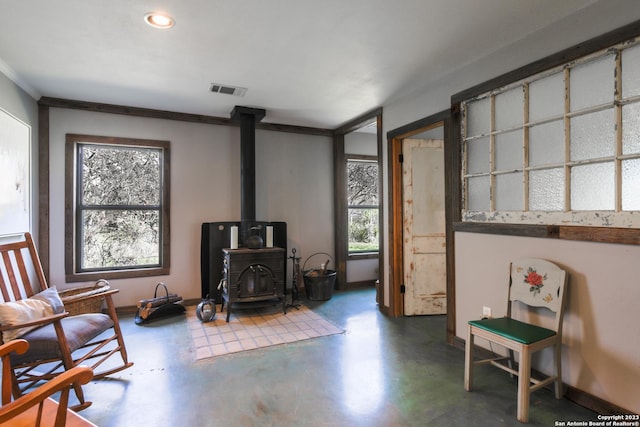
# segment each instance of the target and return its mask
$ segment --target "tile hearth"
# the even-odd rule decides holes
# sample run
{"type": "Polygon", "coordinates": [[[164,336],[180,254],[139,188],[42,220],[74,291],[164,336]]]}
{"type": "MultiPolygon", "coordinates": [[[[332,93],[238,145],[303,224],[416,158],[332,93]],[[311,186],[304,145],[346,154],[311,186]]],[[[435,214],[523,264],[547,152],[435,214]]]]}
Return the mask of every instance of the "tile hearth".
{"type": "Polygon", "coordinates": [[[325,336],[343,333],[344,331],[302,304],[298,309],[290,308],[285,315],[279,306],[255,309],[234,310],[229,323],[225,319],[225,313],[220,313],[218,304],[216,320],[209,322],[201,322],[196,315],[196,306],[187,306],[187,320],[196,358],[198,360],[234,353],[325,336]]]}

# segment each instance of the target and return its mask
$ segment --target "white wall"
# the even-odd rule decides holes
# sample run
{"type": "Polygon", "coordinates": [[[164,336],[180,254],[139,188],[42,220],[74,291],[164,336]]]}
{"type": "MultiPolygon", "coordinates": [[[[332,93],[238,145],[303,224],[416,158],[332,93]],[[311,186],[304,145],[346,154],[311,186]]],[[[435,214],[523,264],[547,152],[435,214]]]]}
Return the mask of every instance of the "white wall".
{"type": "MultiPolygon", "coordinates": [[[[64,260],[64,178],[65,168],[64,149],[66,133],[77,133],[94,135],[169,140],[171,144],[171,274],[167,276],[114,280],[110,283],[121,291],[114,299],[117,306],[134,306],[138,300],[150,296],[159,280],[165,282],[171,291],[180,294],[184,299],[200,298],[200,229],[203,222],[240,220],[240,128],[52,108],[50,116],[50,243],[50,282],[61,288],[78,286],[78,283],[65,283],[64,260]]],[[[257,218],[263,220],[287,221],[290,247],[296,246],[302,256],[316,250],[330,251],[333,247],[332,144],[331,138],[259,131],[256,134],[256,158],[257,218]]]]}
{"type": "MultiPolygon", "coordinates": [[[[564,378],[568,384],[632,411],[640,412],[640,338],[638,331],[637,303],[640,299],[635,263],[640,256],[640,247],[632,246],[495,236],[483,234],[471,235],[456,234],[456,335],[464,339],[466,321],[481,314],[482,304],[498,307],[504,293],[500,287],[508,270],[508,259],[518,254],[535,255],[560,261],[573,275],[569,291],[569,312],[565,321],[564,360],[564,378]]],[[[416,88],[412,97],[384,102],[383,133],[450,108],[450,96],[482,82],[639,19],[640,9],[636,0],[601,0],[552,26],[516,41],[510,46],[435,81],[426,76],[424,88],[416,88]]],[[[389,305],[389,258],[384,259],[384,305],[389,305]]],[[[388,193],[387,146],[383,149],[384,191],[388,193]]],[[[545,359],[536,363],[535,367],[545,371],[545,359]]],[[[388,204],[383,210],[386,225],[388,221],[388,204]]],[[[384,247],[389,247],[388,234],[384,236],[384,247]]]]}
{"type": "Polygon", "coordinates": [[[38,114],[38,110],[37,105],[31,96],[12,81],[0,71],[0,108],[22,121],[31,127],[31,152],[32,156],[31,171],[31,230],[35,240],[37,239],[38,221],[38,114]]]}
{"type": "MultiPolygon", "coordinates": [[[[333,172],[333,139],[324,137],[265,131],[256,131],[256,215],[258,219],[287,222],[289,257],[292,248],[296,248],[296,256],[301,257],[301,267],[307,258],[318,252],[334,253],[334,223],[333,172]]],[[[313,258],[308,265],[313,266],[313,258]]]]}
{"type": "Polygon", "coordinates": [[[32,132],[33,138],[37,147],[37,123],[38,111],[36,101],[26,92],[0,71],[0,97],[0,107],[19,119],[32,126],[32,132]]]}
{"type": "Polygon", "coordinates": [[[347,262],[347,283],[370,282],[372,283],[379,278],[378,271],[379,262],[377,257],[370,259],[352,259],[347,262]]]}
{"type": "Polygon", "coordinates": [[[351,154],[373,156],[378,156],[377,149],[378,151],[377,142],[377,133],[359,132],[355,131],[345,135],[345,154],[351,154]]]}
{"type": "MultiPolygon", "coordinates": [[[[436,80],[424,75],[424,86],[414,88],[411,96],[400,99],[391,98],[383,103],[383,134],[417,120],[449,109],[451,96],[478,84],[585,41],[640,19],[640,9],[636,0],[600,0],[572,15],[557,22],[551,26],[529,35],[523,35],[522,39],[514,41],[511,45],[436,80]]],[[[388,256],[384,261],[385,276],[381,281],[384,287],[384,305],[388,306],[390,300],[388,282],[391,275],[388,256]]],[[[387,150],[385,137],[383,141],[383,165],[385,165],[383,176],[383,191],[388,194],[387,150]]],[[[384,222],[388,224],[388,203],[383,208],[384,222]]],[[[384,247],[389,247],[388,233],[383,236],[384,247]]]]}
{"type": "MultiPolygon", "coordinates": [[[[569,272],[569,283],[563,333],[562,360],[564,382],[629,410],[640,413],[640,311],[638,307],[640,288],[636,263],[640,258],[640,246],[568,241],[564,240],[490,235],[457,232],[455,236],[456,260],[456,336],[466,339],[467,321],[481,317],[483,305],[491,307],[495,318],[506,314],[506,296],[509,274],[509,261],[520,258],[543,258],[558,264],[569,272]]],[[[535,366],[545,373],[553,373],[549,348],[535,366]]],[[[478,344],[488,349],[488,344],[478,340],[478,344]]]]}

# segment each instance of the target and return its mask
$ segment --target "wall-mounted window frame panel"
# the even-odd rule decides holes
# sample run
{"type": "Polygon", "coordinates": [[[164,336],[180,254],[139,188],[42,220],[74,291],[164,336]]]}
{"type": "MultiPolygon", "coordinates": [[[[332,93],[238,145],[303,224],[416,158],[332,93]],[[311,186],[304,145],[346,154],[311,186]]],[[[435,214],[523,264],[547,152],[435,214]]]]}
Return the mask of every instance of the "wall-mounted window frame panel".
{"type": "Polygon", "coordinates": [[[65,265],[67,281],[76,281],[151,276],[169,274],[170,258],[170,145],[168,141],[67,134],[65,152],[66,159],[65,208],[66,241],[65,246],[65,265]]]}
{"type": "Polygon", "coordinates": [[[640,228],[640,170],[640,82],[640,45],[636,38],[581,57],[503,86],[461,100],[462,221],[513,224],[555,224],[588,226],[640,228]]]}

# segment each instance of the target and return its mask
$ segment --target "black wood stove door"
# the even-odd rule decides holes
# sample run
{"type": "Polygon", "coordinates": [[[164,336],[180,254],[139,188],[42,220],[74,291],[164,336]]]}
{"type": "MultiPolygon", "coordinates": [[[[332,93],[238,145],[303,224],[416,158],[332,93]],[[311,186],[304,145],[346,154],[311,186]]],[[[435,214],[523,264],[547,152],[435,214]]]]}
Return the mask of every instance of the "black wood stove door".
{"type": "Polygon", "coordinates": [[[233,304],[238,308],[250,308],[267,304],[282,303],[284,313],[286,314],[285,281],[285,249],[274,247],[259,249],[232,249],[226,248],[222,250],[224,257],[224,278],[222,282],[222,299],[226,306],[228,323],[233,304]]]}
{"type": "Polygon", "coordinates": [[[277,296],[276,280],[272,270],[268,266],[261,264],[254,264],[247,267],[239,276],[237,287],[237,299],[265,296],[277,296]]]}

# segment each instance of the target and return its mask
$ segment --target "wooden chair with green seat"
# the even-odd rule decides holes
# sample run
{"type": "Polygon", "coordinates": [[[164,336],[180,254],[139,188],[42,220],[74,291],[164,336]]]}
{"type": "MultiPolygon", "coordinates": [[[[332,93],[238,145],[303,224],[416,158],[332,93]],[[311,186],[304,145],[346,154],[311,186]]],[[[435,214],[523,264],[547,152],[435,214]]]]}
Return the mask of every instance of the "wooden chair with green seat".
{"type": "Polygon", "coordinates": [[[465,363],[464,386],[467,391],[472,391],[473,366],[477,364],[489,363],[518,377],[517,408],[517,420],[524,423],[528,422],[530,393],[555,381],[555,398],[560,399],[563,394],[561,362],[562,329],[567,279],[567,273],[555,264],[541,259],[523,259],[511,263],[508,296],[507,313],[505,317],[469,321],[465,353],[465,363]],[[555,373],[542,380],[531,378],[531,354],[552,346],[555,373]],[[503,356],[474,361],[474,337],[480,337],[504,347],[508,350],[509,356],[503,356]],[[513,369],[514,352],[518,353],[518,370],[513,369]],[[553,319],[549,319],[541,308],[546,308],[554,314],[553,319]]]}
{"type": "Polygon", "coordinates": [[[0,346],[0,357],[2,361],[2,384],[1,388],[2,404],[0,408],[0,426],[23,427],[38,427],[43,426],[64,427],[90,427],[95,425],[69,409],[68,406],[70,389],[74,383],[86,384],[93,376],[93,372],[90,367],[77,366],[65,372],[29,393],[12,400],[12,371],[10,363],[10,353],[22,354],[26,352],[29,346],[26,340],[16,339],[0,346]],[[51,398],[52,394],[60,392],[58,403],[51,398]]]}

